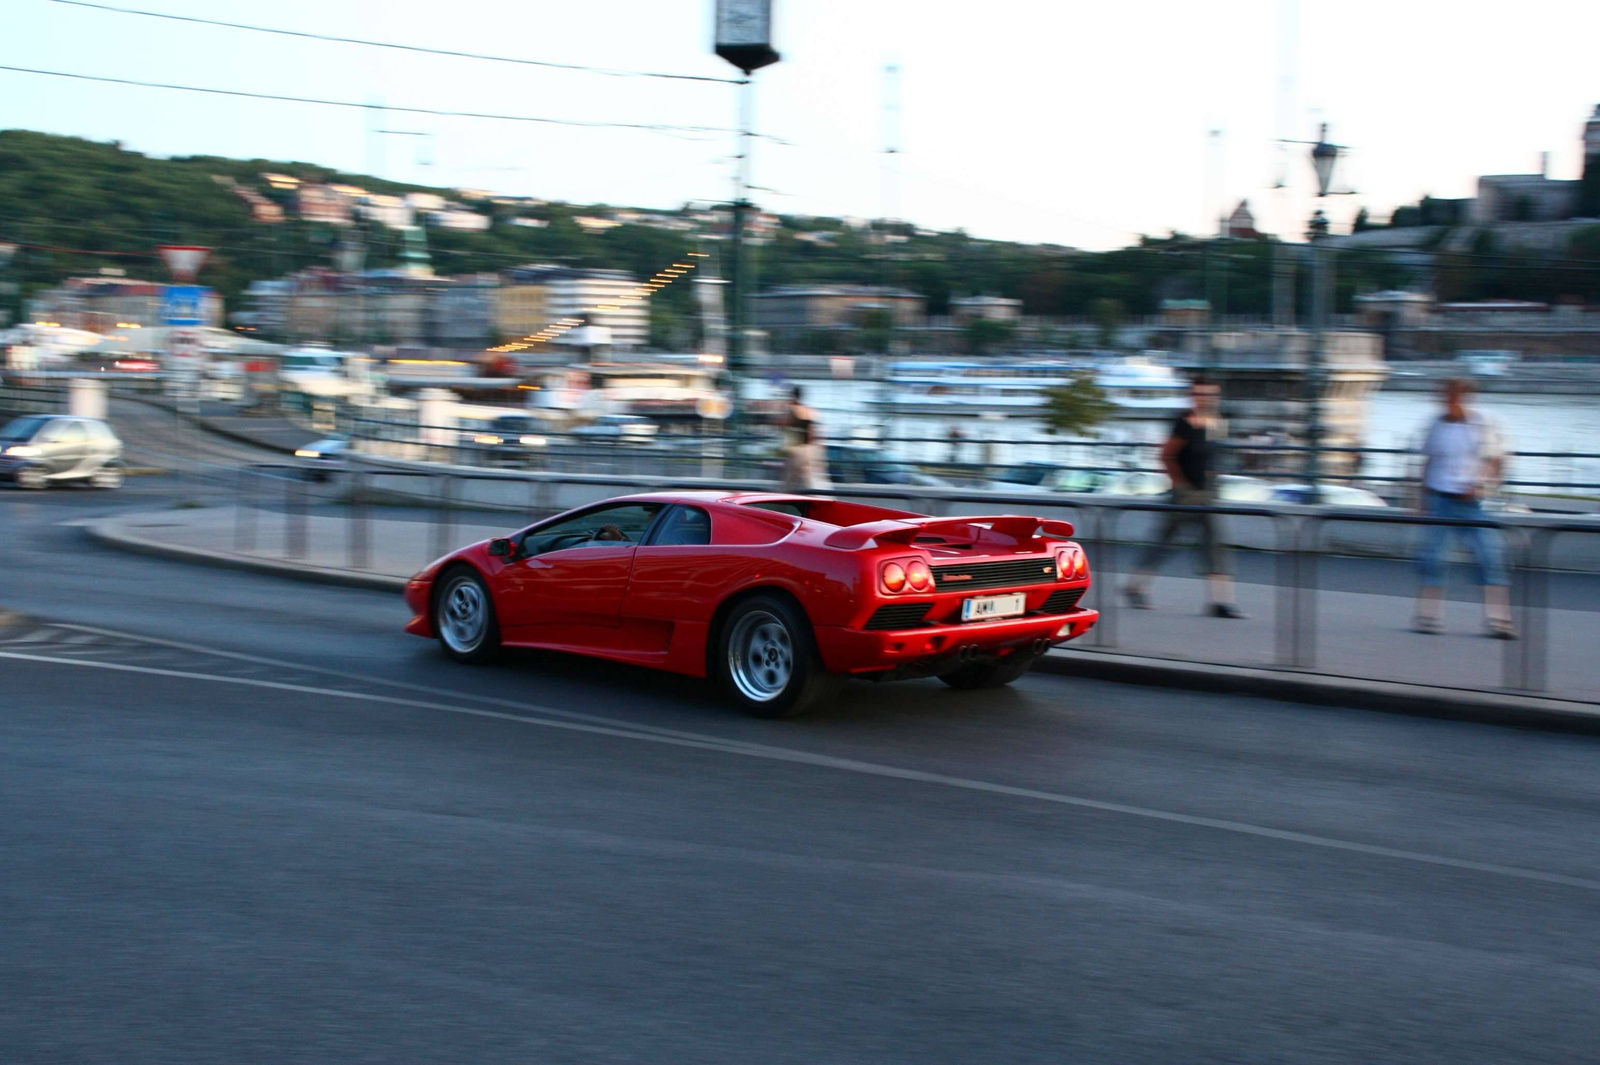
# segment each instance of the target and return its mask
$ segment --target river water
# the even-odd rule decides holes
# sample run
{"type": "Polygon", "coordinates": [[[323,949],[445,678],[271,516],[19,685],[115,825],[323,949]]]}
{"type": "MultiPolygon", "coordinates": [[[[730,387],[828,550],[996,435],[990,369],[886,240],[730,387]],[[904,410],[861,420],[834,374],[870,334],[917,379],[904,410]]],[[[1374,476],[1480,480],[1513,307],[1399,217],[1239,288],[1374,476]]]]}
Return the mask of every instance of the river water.
{"type": "MultiPolygon", "coordinates": [[[[1076,447],[1048,433],[1041,421],[1032,418],[897,416],[890,425],[872,403],[878,386],[867,381],[825,380],[803,382],[805,401],[818,411],[827,438],[834,441],[858,440],[884,443],[893,456],[923,463],[949,461],[951,429],[959,430],[963,460],[1010,465],[1032,460],[1051,460],[1069,465],[1147,466],[1153,457],[1148,447],[1076,447]]],[[[1588,396],[1518,395],[1496,393],[1477,396],[1474,403],[1496,420],[1514,451],[1525,453],[1513,463],[1509,476],[1517,480],[1536,480],[1553,485],[1600,484],[1600,458],[1567,458],[1577,452],[1600,456],[1600,399],[1588,396]],[[1529,453],[1559,453],[1557,458],[1536,457],[1529,453]]],[[[1440,409],[1436,395],[1423,392],[1378,392],[1369,397],[1367,447],[1410,449],[1440,409]]],[[[1170,422],[1118,422],[1101,438],[1106,442],[1153,443],[1165,438],[1170,422]]],[[[1407,461],[1376,455],[1365,469],[1373,475],[1401,475],[1407,461]]]]}

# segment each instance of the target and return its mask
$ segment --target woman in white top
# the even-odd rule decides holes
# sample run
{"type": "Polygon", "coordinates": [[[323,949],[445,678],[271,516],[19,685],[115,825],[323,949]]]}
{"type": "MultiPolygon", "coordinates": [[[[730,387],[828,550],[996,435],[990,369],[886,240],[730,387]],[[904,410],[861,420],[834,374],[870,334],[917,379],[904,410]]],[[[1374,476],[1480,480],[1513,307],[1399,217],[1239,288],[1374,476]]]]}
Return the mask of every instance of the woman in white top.
{"type": "Polygon", "coordinates": [[[815,419],[804,419],[796,427],[799,437],[797,442],[789,445],[784,452],[784,469],[781,487],[784,491],[797,492],[810,492],[828,489],[825,457],[815,419]]]}
{"type": "MultiPolygon", "coordinates": [[[[1422,511],[1430,517],[1464,520],[1483,520],[1482,500],[1496,489],[1503,473],[1505,449],[1496,427],[1486,416],[1465,406],[1471,387],[1465,380],[1451,380],[1444,389],[1445,410],[1428,428],[1422,444],[1423,467],[1421,479],[1422,511]]],[[[1488,636],[1504,639],[1516,638],[1509,607],[1509,585],[1499,533],[1484,526],[1462,527],[1431,525],[1423,527],[1418,562],[1420,583],[1415,630],[1429,635],[1443,632],[1444,551],[1447,539],[1452,530],[1467,541],[1477,564],[1478,583],[1483,586],[1488,636]]]]}

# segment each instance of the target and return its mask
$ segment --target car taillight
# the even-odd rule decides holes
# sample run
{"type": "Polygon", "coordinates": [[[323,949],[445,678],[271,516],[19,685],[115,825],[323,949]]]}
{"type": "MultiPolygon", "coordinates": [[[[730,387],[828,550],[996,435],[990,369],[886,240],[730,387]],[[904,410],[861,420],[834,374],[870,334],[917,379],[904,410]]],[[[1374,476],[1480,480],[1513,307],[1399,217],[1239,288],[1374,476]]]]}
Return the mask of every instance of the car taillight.
{"type": "Polygon", "coordinates": [[[1086,554],[1080,546],[1074,544],[1059,554],[1057,560],[1057,576],[1059,580],[1075,580],[1084,578],[1088,573],[1088,563],[1086,554]]]}
{"type": "Polygon", "coordinates": [[[906,577],[912,589],[921,591],[931,588],[935,581],[928,565],[920,560],[914,560],[906,565],[906,577]]]}
{"type": "Polygon", "coordinates": [[[889,562],[882,567],[881,574],[881,581],[884,588],[891,593],[899,593],[907,586],[907,572],[899,563],[889,562]]]}

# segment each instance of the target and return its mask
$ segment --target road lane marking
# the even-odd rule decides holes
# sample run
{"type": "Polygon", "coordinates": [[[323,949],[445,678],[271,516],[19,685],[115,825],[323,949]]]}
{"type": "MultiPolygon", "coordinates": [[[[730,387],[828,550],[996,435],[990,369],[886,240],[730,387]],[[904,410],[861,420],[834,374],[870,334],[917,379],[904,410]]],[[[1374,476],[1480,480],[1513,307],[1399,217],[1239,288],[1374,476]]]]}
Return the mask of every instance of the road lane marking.
{"type": "MultiPolygon", "coordinates": [[[[286,682],[5,651],[0,651],[0,658],[219,683],[431,710],[526,725],[650,742],[810,766],[1035,801],[1344,852],[1567,887],[1600,893],[1600,880],[1375,845],[1223,819],[1174,812],[784,748],[701,737],[567,720],[553,720],[480,708],[286,682]]],[[[529,705],[529,712],[543,714],[548,710],[529,705]]]]}
{"type": "Polygon", "coordinates": [[[633,722],[609,717],[526,703],[494,696],[465,693],[455,690],[304,664],[244,653],[215,649],[196,644],[72,623],[51,623],[54,627],[90,633],[254,664],[372,684],[452,698],[461,698],[522,711],[657,735],[711,742],[760,750],[767,749],[767,745],[633,722]]]}

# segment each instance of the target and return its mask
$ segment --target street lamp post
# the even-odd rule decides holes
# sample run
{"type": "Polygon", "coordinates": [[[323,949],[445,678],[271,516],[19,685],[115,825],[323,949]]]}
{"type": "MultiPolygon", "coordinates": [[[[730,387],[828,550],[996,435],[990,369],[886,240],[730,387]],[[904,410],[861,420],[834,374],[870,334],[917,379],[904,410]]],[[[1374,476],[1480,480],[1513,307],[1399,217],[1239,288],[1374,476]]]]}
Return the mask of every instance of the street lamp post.
{"type": "MultiPolygon", "coordinates": [[[[0,328],[4,328],[12,324],[11,306],[14,302],[11,298],[18,289],[14,282],[7,280],[0,280],[0,328]]],[[[7,278],[10,264],[18,248],[18,244],[0,241],[0,278],[7,278]]],[[[21,321],[20,310],[16,315],[16,320],[21,321]]]]}
{"type": "Polygon", "coordinates": [[[739,85],[739,147],[734,199],[731,212],[730,255],[731,306],[729,316],[732,328],[727,340],[727,370],[730,383],[730,406],[726,428],[733,441],[735,468],[744,427],[739,392],[745,365],[750,280],[749,257],[744,246],[746,219],[752,205],[749,200],[754,100],[753,71],[777,62],[781,56],[771,46],[771,0],[716,0],[714,52],[745,74],[739,85]]]}
{"type": "MultiPolygon", "coordinates": [[[[1322,399],[1325,389],[1325,347],[1329,303],[1327,285],[1328,270],[1326,240],[1330,223],[1320,205],[1312,218],[1309,236],[1312,247],[1312,342],[1308,360],[1308,441],[1306,476],[1311,502],[1320,501],[1320,482],[1322,470],[1322,399]]],[[[1311,150],[1311,160],[1317,177],[1319,202],[1328,195],[1339,147],[1327,141],[1327,123],[1322,123],[1318,140],[1311,150]]]]}

